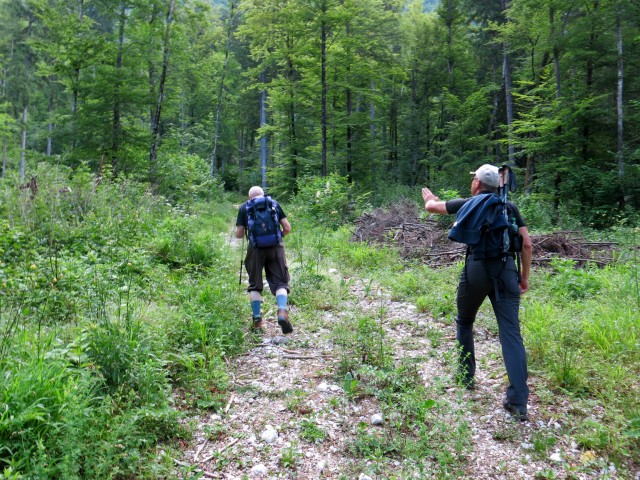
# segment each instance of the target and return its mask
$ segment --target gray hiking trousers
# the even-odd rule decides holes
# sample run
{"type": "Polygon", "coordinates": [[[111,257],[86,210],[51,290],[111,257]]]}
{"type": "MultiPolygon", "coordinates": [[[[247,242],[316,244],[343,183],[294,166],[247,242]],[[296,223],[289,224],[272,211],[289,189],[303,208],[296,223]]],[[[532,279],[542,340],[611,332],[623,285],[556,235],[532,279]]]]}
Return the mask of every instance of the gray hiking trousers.
{"type": "Polygon", "coordinates": [[[472,253],[468,258],[459,282],[457,297],[457,340],[461,349],[460,354],[460,372],[465,383],[473,382],[476,368],[473,333],[473,326],[477,312],[484,300],[488,295],[496,316],[504,361],[510,383],[506,392],[507,401],[515,405],[527,405],[529,393],[527,382],[528,375],[526,354],[520,330],[519,315],[520,292],[517,269],[514,258],[509,257],[505,260],[497,259],[474,260],[472,253]]]}

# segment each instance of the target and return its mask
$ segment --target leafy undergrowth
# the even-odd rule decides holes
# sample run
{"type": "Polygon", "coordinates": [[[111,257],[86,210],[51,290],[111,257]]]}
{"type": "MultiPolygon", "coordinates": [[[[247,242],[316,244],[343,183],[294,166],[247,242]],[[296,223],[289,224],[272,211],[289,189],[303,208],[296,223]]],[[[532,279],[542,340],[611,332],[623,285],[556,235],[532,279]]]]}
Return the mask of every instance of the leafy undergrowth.
{"type": "Polygon", "coordinates": [[[6,478],[159,478],[170,474],[173,465],[169,457],[158,455],[157,446],[190,436],[182,420],[184,409],[196,405],[214,409],[224,405],[227,379],[223,359],[243,349],[243,327],[236,313],[243,297],[233,286],[236,264],[224,254],[229,218],[234,214],[228,201],[217,198],[196,202],[184,197],[181,204],[170,204],[132,180],[102,178],[100,182],[81,167],[75,174],[45,166],[38,171],[39,188],[34,197],[7,181],[1,184],[0,261],[0,426],[0,464],[6,478]]]}

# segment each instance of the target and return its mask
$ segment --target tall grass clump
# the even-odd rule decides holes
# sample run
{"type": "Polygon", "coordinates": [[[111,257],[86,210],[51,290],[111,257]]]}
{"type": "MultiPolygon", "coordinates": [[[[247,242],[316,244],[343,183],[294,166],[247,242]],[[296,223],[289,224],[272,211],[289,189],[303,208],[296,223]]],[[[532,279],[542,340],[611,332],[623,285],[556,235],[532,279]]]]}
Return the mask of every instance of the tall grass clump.
{"type": "Polygon", "coordinates": [[[602,418],[596,419],[585,417],[576,421],[576,432],[585,437],[584,444],[586,448],[596,448],[608,451],[616,458],[640,452],[636,425],[640,410],[636,379],[640,374],[640,354],[639,343],[640,319],[636,305],[634,284],[635,266],[629,263],[616,263],[603,268],[585,267],[579,268],[571,260],[555,260],[548,270],[534,271],[532,291],[523,297],[523,333],[527,350],[533,367],[547,373],[554,387],[573,396],[578,403],[595,400],[604,406],[602,418]],[[585,435],[594,431],[601,432],[589,440],[585,435]],[[601,425],[595,429],[589,422],[601,425]]]}

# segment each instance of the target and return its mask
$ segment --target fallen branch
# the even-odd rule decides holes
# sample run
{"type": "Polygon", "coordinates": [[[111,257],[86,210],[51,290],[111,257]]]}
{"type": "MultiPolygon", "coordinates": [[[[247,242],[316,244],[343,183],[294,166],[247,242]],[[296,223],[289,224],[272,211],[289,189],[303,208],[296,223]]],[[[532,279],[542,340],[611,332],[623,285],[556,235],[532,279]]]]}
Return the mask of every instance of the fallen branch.
{"type": "Polygon", "coordinates": [[[235,392],[232,392],[228,401],[224,409],[224,413],[227,414],[230,408],[235,396],[235,392]]]}
{"type": "Polygon", "coordinates": [[[208,443],[208,439],[204,439],[206,440],[200,446],[197,451],[194,457],[194,462],[197,462],[200,454],[204,448],[208,443]]]}
{"type": "Polygon", "coordinates": [[[206,463],[213,459],[216,455],[218,455],[222,453],[229,448],[237,443],[241,438],[239,436],[216,452],[210,455],[202,460],[202,463],[206,463]]]}

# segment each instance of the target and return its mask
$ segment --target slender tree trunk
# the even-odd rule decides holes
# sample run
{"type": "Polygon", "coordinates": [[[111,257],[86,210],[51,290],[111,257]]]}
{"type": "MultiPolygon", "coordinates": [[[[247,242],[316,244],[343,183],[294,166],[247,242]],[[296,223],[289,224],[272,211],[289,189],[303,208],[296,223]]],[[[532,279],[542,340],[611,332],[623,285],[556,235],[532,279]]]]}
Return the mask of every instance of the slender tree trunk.
{"type": "Polygon", "coordinates": [[[155,114],[153,118],[152,133],[152,142],[150,152],[150,182],[155,185],[157,174],[157,145],[159,141],[159,130],[164,94],[169,62],[170,45],[171,29],[172,25],[175,0],[170,0],[166,22],[166,28],[164,41],[162,70],[158,87],[158,96],[155,114]]]}
{"type": "MultiPolygon", "coordinates": [[[[266,175],[267,171],[267,141],[268,139],[266,133],[263,133],[260,140],[261,175],[261,186],[266,193],[267,187],[267,179],[266,175]]],[[[267,122],[266,107],[267,94],[266,89],[266,74],[264,69],[261,75],[261,81],[263,85],[263,88],[261,92],[260,105],[260,127],[262,128],[266,127],[267,122]]]]}
{"type": "MultiPolygon", "coordinates": [[[[30,77],[29,73],[30,67],[30,56],[29,51],[26,52],[24,65],[25,73],[24,77],[25,79],[25,94],[22,121],[21,146],[19,169],[19,176],[21,181],[24,181],[25,176],[26,162],[27,134],[29,99],[29,89],[30,77]]],[[[28,31],[28,35],[30,38],[32,23],[32,19],[29,17],[28,31]]]]}
{"type": "Polygon", "coordinates": [[[183,147],[185,143],[184,140],[184,136],[186,129],[186,123],[185,100],[185,91],[184,84],[181,88],[180,116],[181,131],[180,140],[180,146],[183,147]]]}
{"type": "MultiPolygon", "coordinates": [[[[296,122],[296,102],[294,85],[296,73],[291,55],[288,53],[287,57],[289,88],[289,103],[288,107],[289,111],[289,139],[291,162],[291,178],[293,181],[293,189],[294,193],[297,193],[298,161],[298,144],[296,122]]],[[[289,53],[293,47],[292,42],[292,37],[288,36],[287,40],[289,53]]]]}
{"type": "Polygon", "coordinates": [[[27,134],[28,108],[29,107],[25,105],[23,109],[22,121],[21,144],[20,158],[19,169],[19,177],[21,181],[24,181],[25,176],[26,160],[27,134]]]}
{"type": "Polygon", "coordinates": [[[49,157],[52,155],[52,138],[54,127],[53,121],[52,121],[54,105],[54,95],[52,82],[52,78],[50,76],[48,80],[50,90],[49,88],[48,109],[49,120],[47,125],[48,131],[46,149],[46,156],[49,157]]]}
{"type": "Polygon", "coordinates": [[[149,120],[150,130],[153,129],[155,110],[157,106],[153,104],[152,99],[156,98],[156,85],[154,57],[155,45],[155,38],[156,38],[154,30],[156,21],[158,14],[157,4],[153,2],[153,6],[148,24],[149,26],[148,59],[148,71],[149,93],[149,120]]]}
{"type": "MultiPolygon", "coordinates": [[[[72,130],[71,147],[74,151],[77,143],[77,121],[78,99],[78,90],[80,79],[80,68],[74,68],[74,72],[72,84],[71,104],[72,124],[72,130]]],[[[84,0],[79,0],[79,10],[78,14],[81,22],[84,17],[84,0]]]]}
{"type": "Polygon", "coordinates": [[[321,7],[321,86],[321,132],[321,175],[325,178],[327,175],[327,91],[326,66],[327,30],[326,17],[327,9],[326,0],[322,0],[321,7]]]}
{"type": "Polygon", "coordinates": [[[121,104],[120,91],[122,87],[121,70],[122,70],[124,43],[124,34],[126,18],[126,5],[123,0],[120,5],[119,26],[116,64],[115,67],[116,69],[114,81],[114,94],[112,132],[112,164],[113,174],[117,175],[119,170],[118,153],[120,144],[121,128],[121,104]]]}
{"type": "MultiPolygon", "coordinates": [[[[582,131],[583,138],[582,139],[582,158],[584,162],[588,161],[590,154],[590,141],[591,131],[588,120],[584,125],[582,131]]],[[[594,68],[593,58],[589,56],[586,62],[586,96],[590,96],[592,92],[594,68]]],[[[595,43],[597,35],[595,31],[595,24],[596,13],[599,8],[599,0],[595,0],[593,3],[593,10],[591,26],[591,31],[588,44],[588,50],[593,52],[593,46],[595,43]]]]}
{"type": "Polygon", "coordinates": [[[625,169],[624,146],[624,127],[623,92],[624,69],[623,56],[623,42],[621,20],[620,1],[618,1],[616,7],[616,20],[617,42],[618,64],[617,101],[617,145],[618,167],[618,173],[622,182],[624,179],[625,169]]]}
{"type": "MultiPolygon", "coordinates": [[[[353,168],[352,161],[352,142],[353,138],[352,119],[352,94],[350,86],[351,78],[350,74],[351,72],[350,50],[348,46],[346,54],[348,59],[346,67],[346,76],[345,80],[346,88],[345,95],[346,93],[346,106],[345,104],[346,112],[346,171],[348,183],[352,183],[353,179],[352,177],[353,173],[352,168],[353,168]]],[[[350,25],[347,21],[345,32],[347,39],[350,37],[350,25]]]]}
{"type": "Polygon", "coordinates": [[[449,88],[454,92],[454,69],[453,46],[453,24],[454,20],[453,9],[453,0],[447,0],[447,16],[446,20],[447,34],[447,65],[449,76],[449,88]]]}
{"type": "Polygon", "coordinates": [[[554,69],[556,88],[556,98],[561,98],[561,79],[559,59],[560,56],[559,51],[558,41],[556,37],[555,16],[555,11],[554,7],[550,7],[549,11],[550,33],[552,38],[553,44],[553,59],[554,69]]]}
{"type": "Polygon", "coordinates": [[[233,32],[233,28],[235,9],[235,0],[230,0],[230,13],[228,22],[227,38],[224,61],[218,91],[218,97],[214,129],[214,144],[210,159],[210,175],[212,178],[215,174],[217,169],[217,151],[221,119],[221,115],[224,97],[224,83],[227,70],[233,32]]]}
{"type": "Polygon", "coordinates": [[[374,98],[376,89],[375,82],[372,78],[370,84],[370,88],[372,96],[370,103],[369,111],[370,121],[370,135],[373,140],[377,135],[375,121],[376,115],[374,98]]]}
{"type": "Polygon", "coordinates": [[[509,56],[507,52],[507,46],[505,43],[504,47],[503,70],[505,90],[506,115],[507,119],[508,161],[510,165],[515,165],[515,156],[512,131],[513,117],[514,119],[513,104],[510,65],[509,56]]]}
{"type": "MultiPolygon", "coordinates": [[[[6,132],[3,136],[3,150],[2,165],[1,178],[5,178],[6,174],[7,164],[7,145],[8,141],[7,134],[6,132]]],[[[1,83],[1,89],[2,101],[5,101],[6,97],[7,81],[6,83],[7,73],[6,66],[3,65],[3,73],[1,83]]],[[[14,46],[14,42],[12,39],[10,48],[9,65],[13,60],[14,46]]]]}

